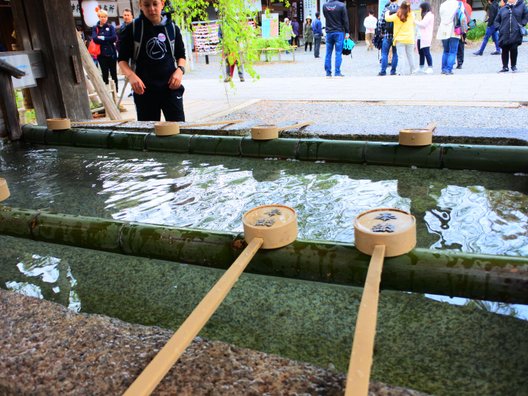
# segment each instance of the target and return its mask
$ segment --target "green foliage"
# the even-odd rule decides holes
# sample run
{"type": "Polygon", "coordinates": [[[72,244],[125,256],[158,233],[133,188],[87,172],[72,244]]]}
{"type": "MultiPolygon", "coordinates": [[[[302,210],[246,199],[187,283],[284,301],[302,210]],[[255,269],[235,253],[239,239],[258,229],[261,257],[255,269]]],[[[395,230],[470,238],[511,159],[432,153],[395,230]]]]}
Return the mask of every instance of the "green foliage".
{"type": "Polygon", "coordinates": [[[172,17],[178,26],[186,30],[191,30],[191,22],[195,20],[205,20],[207,16],[205,11],[208,5],[206,0],[166,0],[165,6],[163,11],[172,13],[172,17]]]}
{"type": "Polygon", "coordinates": [[[476,27],[472,29],[470,29],[467,33],[467,39],[475,41],[475,40],[479,40],[485,35],[487,24],[486,22],[478,22],[476,27]]]}
{"type": "Polygon", "coordinates": [[[254,48],[253,48],[257,55],[260,60],[260,54],[263,49],[270,48],[277,49],[276,51],[272,50],[267,50],[264,54],[267,62],[271,61],[273,57],[279,53],[278,49],[287,49],[290,45],[287,40],[279,36],[280,37],[269,38],[265,38],[259,37],[255,40],[254,44],[254,48]]]}

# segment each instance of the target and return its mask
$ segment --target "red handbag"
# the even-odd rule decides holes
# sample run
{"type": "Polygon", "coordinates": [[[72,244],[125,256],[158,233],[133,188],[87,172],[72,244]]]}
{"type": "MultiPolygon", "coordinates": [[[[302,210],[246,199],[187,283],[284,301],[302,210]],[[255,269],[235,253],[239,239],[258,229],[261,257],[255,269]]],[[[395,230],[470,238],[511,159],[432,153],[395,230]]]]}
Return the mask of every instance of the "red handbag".
{"type": "Polygon", "coordinates": [[[100,55],[101,51],[100,45],[94,42],[96,41],[92,40],[91,40],[88,46],[88,52],[94,57],[98,57],[96,56],[100,55]]]}

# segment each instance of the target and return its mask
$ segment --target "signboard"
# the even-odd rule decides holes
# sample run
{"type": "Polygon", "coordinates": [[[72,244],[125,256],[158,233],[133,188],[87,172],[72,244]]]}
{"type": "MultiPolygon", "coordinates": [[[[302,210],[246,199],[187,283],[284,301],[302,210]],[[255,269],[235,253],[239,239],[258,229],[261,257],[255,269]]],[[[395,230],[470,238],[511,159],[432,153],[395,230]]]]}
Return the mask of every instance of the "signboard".
{"type": "Polygon", "coordinates": [[[279,37],[279,15],[276,13],[272,13],[267,16],[266,14],[262,14],[262,37],[264,38],[279,37]]]}
{"type": "Polygon", "coordinates": [[[37,86],[31,67],[31,63],[27,54],[19,54],[21,55],[0,56],[2,60],[17,68],[26,73],[27,74],[19,79],[12,77],[12,80],[14,89],[19,89],[33,87],[37,86]]]}
{"type": "Polygon", "coordinates": [[[307,17],[311,17],[313,22],[314,19],[315,21],[315,14],[317,10],[317,1],[315,0],[304,0],[304,10],[303,21],[305,21],[307,17]]]}

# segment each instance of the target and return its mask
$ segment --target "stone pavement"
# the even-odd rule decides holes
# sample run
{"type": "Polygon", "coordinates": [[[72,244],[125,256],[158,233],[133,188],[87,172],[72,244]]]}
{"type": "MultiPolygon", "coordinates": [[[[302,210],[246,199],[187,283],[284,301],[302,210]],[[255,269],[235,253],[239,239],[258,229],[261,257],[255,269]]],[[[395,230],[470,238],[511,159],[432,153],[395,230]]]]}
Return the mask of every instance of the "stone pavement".
{"type": "MultiPolygon", "coordinates": [[[[315,59],[310,52],[305,53],[303,48],[296,51],[296,62],[280,62],[259,63],[255,67],[260,79],[253,79],[246,74],[246,82],[241,83],[235,75],[233,86],[223,82],[221,65],[218,56],[210,56],[210,62],[207,66],[203,57],[193,58],[194,64],[192,70],[187,73],[184,79],[186,89],[184,103],[188,121],[211,119],[254,104],[260,100],[275,101],[305,101],[316,102],[335,101],[389,105],[469,106],[482,107],[522,107],[528,105],[528,44],[520,46],[518,64],[520,72],[501,74],[497,73],[501,66],[500,56],[491,56],[491,45],[484,56],[473,56],[476,44],[466,46],[464,67],[448,76],[439,74],[439,65],[441,61],[441,52],[433,52],[434,75],[377,76],[379,64],[377,51],[367,51],[361,42],[353,51],[353,57],[344,57],[342,71],[347,76],[343,78],[324,78],[323,58],[315,59]]],[[[135,115],[131,97],[123,102],[130,111],[124,118],[135,115]]]]}

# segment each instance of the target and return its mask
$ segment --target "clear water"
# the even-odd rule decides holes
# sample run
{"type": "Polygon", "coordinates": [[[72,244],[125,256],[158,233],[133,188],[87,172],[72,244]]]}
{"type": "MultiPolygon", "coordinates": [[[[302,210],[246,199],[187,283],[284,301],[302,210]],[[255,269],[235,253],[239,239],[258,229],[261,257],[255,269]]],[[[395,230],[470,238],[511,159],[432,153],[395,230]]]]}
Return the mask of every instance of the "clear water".
{"type": "Polygon", "coordinates": [[[0,150],[0,174],[8,180],[12,196],[5,205],[158,224],[214,230],[242,231],[241,216],[246,211],[261,204],[280,203],[296,208],[299,219],[299,238],[353,243],[353,219],[362,211],[378,207],[394,207],[413,212],[418,221],[418,243],[420,247],[477,253],[528,256],[528,176],[471,171],[439,170],[290,161],[271,159],[266,160],[226,157],[118,151],[112,152],[103,149],[51,148],[23,148],[10,145],[0,150]]]}

